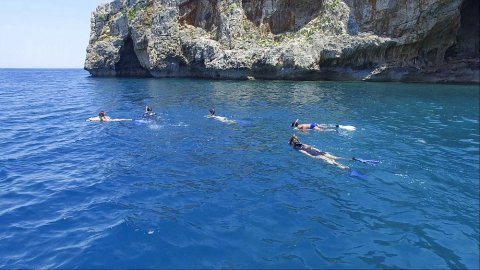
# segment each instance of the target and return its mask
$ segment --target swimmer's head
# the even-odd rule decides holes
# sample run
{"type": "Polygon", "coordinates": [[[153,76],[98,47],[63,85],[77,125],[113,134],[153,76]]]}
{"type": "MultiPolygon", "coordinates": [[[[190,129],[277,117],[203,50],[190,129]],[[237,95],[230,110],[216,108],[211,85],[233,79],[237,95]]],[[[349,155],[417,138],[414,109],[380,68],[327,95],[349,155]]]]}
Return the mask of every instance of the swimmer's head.
{"type": "Polygon", "coordinates": [[[100,112],[99,112],[98,116],[101,117],[105,117],[105,113],[106,112],[102,111],[100,112]]]}
{"type": "Polygon", "coordinates": [[[293,127],[297,127],[299,125],[298,121],[300,120],[298,119],[297,119],[293,122],[292,122],[291,126],[293,127]]]}
{"type": "Polygon", "coordinates": [[[148,112],[152,112],[153,111],[152,107],[148,106],[146,106],[145,111],[148,112]]]}
{"type": "Polygon", "coordinates": [[[335,128],[339,128],[339,127],[338,123],[336,126],[335,124],[335,128]]]}
{"type": "Polygon", "coordinates": [[[299,143],[299,139],[298,138],[295,134],[290,138],[289,143],[290,145],[294,145],[298,143],[299,143]]]}
{"type": "Polygon", "coordinates": [[[211,116],[215,115],[215,109],[214,108],[210,108],[209,111],[210,115],[213,115],[211,116]]]}

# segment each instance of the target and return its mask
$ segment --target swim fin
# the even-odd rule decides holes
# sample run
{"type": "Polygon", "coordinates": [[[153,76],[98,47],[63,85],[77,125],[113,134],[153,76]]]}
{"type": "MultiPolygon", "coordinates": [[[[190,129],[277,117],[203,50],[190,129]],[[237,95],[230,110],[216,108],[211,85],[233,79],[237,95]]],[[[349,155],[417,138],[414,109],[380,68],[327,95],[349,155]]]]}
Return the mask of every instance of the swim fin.
{"type": "Polygon", "coordinates": [[[365,180],[367,180],[367,176],[364,174],[354,169],[351,169],[350,172],[350,176],[359,178],[365,180]]]}

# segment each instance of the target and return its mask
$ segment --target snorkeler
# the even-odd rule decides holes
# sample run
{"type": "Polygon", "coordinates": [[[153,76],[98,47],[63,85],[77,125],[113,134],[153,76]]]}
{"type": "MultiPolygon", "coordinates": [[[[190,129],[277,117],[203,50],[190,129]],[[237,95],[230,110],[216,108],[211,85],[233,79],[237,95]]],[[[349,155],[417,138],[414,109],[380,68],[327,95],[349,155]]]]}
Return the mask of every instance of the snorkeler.
{"type": "Polygon", "coordinates": [[[113,119],[106,115],[104,111],[100,111],[97,117],[92,117],[87,119],[86,121],[93,122],[116,122],[127,121],[131,121],[134,119],[123,119],[121,118],[113,119]]]}
{"type": "Polygon", "coordinates": [[[323,127],[318,124],[314,122],[313,122],[309,124],[300,124],[298,121],[300,120],[298,119],[293,122],[292,122],[291,126],[300,130],[309,130],[309,129],[326,132],[337,132],[339,127],[339,125],[335,125],[335,128],[331,128],[323,127]]]}
{"type": "Polygon", "coordinates": [[[234,120],[228,119],[227,117],[221,116],[216,115],[215,109],[214,108],[210,108],[209,111],[209,115],[207,117],[211,118],[215,118],[213,119],[226,123],[231,124],[238,123],[234,120]]]}
{"type": "Polygon", "coordinates": [[[157,113],[153,112],[153,110],[151,106],[146,106],[145,109],[145,111],[143,115],[143,118],[155,118],[157,113]]]}
{"type": "Polygon", "coordinates": [[[296,135],[293,135],[290,139],[289,144],[293,146],[293,148],[301,152],[302,153],[314,158],[321,159],[328,163],[329,164],[334,165],[341,169],[349,169],[349,167],[340,163],[339,163],[335,160],[340,159],[346,159],[344,158],[335,156],[327,152],[324,152],[318,149],[306,144],[301,143],[296,135]]]}

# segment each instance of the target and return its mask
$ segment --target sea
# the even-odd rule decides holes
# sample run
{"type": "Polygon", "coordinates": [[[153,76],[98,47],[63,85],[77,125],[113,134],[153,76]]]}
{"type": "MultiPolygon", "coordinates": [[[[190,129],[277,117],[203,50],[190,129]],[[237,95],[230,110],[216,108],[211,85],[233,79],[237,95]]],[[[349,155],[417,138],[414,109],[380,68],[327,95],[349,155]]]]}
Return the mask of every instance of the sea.
{"type": "Polygon", "coordinates": [[[479,107],[480,85],[460,85],[312,81],[247,81],[180,79],[94,78],[82,69],[0,69],[0,269],[164,269],[434,269],[479,269],[479,166],[480,160],[479,107]],[[295,150],[287,143],[294,134],[304,143],[344,159],[337,160],[350,169],[343,169],[295,150]],[[290,126],[297,119],[303,123],[355,126],[355,132],[340,128],[337,132],[299,131],[290,126]],[[134,119],[120,122],[90,122],[102,110],[111,118],[134,119]],[[147,104],[158,114],[154,121],[141,121],[147,104]],[[209,108],[233,121],[222,121],[207,117],[209,108]],[[352,159],[380,161],[374,164],[352,159]]]}

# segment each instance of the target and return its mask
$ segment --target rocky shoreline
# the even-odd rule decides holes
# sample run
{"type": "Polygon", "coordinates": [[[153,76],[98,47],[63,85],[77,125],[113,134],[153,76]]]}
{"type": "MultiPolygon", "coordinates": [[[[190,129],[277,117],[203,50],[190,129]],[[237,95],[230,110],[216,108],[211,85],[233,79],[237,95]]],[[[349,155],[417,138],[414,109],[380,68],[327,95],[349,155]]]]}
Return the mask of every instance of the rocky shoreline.
{"type": "Polygon", "coordinates": [[[100,6],[92,15],[90,40],[87,50],[85,67],[93,76],[144,77],[185,77],[223,79],[337,80],[350,80],[450,83],[480,83],[479,38],[479,2],[474,0],[383,1],[337,0],[116,0],[100,6]]]}

